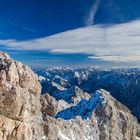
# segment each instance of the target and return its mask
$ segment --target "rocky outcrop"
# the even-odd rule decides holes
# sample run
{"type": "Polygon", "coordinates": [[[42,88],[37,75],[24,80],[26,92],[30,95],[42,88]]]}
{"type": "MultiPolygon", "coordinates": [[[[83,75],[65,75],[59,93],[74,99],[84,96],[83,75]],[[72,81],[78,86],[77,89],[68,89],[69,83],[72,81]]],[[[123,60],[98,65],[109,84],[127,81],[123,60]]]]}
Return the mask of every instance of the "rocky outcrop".
{"type": "Polygon", "coordinates": [[[138,136],[139,138],[138,134],[140,130],[140,126],[137,121],[136,119],[131,113],[128,108],[127,108],[112,97],[109,92],[108,92],[104,90],[99,90],[101,91],[98,91],[100,95],[103,99],[103,102],[97,106],[97,107],[94,112],[97,119],[97,123],[99,128],[100,134],[99,136],[100,140],[106,140],[110,139],[115,140],[135,140],[138,136]]]}
{"type": "MultiPolygon", "coordinates": [[[[43,123],[42,118],[40,111],[40,99],[41,87],[38,81],[38,78],[36,74],[27,66],[22,64],[22,63],[15,61],[9,57],[1,57],[0,60],[0,140],[26,140],[41,139],[41,136],[43,132],[41,127],[43,123]],[[38,133],[39,130],[40,134],[36,134],[38,133]]],[[[6,53],[4,56],[8,56],[6,53]]]]}
{"type": "Polygon", "coordinates": [[[84,120],[80,117],[76,117],[75,119],[69,120],[60,119],[48,118],[47,123],[48,121],[48,131],[47,135],[48,139],[53,140],[59,140],[57,139],[64,140],[99,140],[99,131],[97,123],[92,122],[89,120],[84,120]]]}
{"type": "Polygon", "coordinates": [[[78,103],[78,104],[59,112],[56,115],[56,119],[48,117],[48,136],[49,138],[65,140],[65,139],[70,140],[74,139],[79,140],[132,140],[139,140],[140,138],[140,126],[137,121],[135,117],[133,117],[130,111],[124,106],[113,98],[107,91],[103,90],[99,90],[88,100],[84,100],[78,103]]]}
{"type": "Polygon", "coordinates": [[[43,115],[45,121],[46,119],[46,117],[49,116],[54,116],[58,113],[56,112],[59,112],[66,109],[67,107],[68,109],[71,105],[66,102],[67,101],[62,100],[58,100],[58,102],[54,97],[50,96],[47,92],[45,95],[44,93],[41,97],[41,102],[42,106],[41,111],[43,115]]]}

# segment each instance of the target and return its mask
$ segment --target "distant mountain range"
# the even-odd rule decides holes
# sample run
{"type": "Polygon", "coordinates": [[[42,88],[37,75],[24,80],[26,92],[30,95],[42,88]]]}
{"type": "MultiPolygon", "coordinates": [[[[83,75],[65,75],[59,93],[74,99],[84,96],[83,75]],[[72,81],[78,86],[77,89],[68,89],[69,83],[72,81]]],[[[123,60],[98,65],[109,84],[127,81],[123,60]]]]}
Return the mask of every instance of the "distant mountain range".
{"type": "Polygon", "coordinates": [[[37,71],[38,75],[42,76],[43,78],[41,79],[42,91],[43,94],[47,92],[57,99],[63,99],[68,102],[71,102],[71,98],[76,90],[82,89],[85,92],[92,94],[97,90],[102,88],[110,92],[112,96],[122,103],[123,104],[127,106],[138,119],[139,121],[140,119],[140,107],[139,109],[140,103],[140,70],[138,69],[110,69],[106,70],[90,68],[84,69],[79,69],[59,68],[53,68],[51,69],[47,69],[43,71],[37,71]]]}

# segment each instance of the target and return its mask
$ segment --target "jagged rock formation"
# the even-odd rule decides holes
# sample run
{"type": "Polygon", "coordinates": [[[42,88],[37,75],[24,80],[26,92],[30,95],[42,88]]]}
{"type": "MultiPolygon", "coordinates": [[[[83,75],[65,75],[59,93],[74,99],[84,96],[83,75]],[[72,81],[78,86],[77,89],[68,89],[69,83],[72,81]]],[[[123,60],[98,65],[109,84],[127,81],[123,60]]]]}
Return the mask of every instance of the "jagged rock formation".
{"type": "MultiPolygon", "coordinates": [[[[38,82],[38,77],[34,73],[28,66],[24,65],[21,63],[13,60],[9,57],[1,57],[0,60],[0,140],[30,140],[37,139],[41,138],[42,133],[41,123],[44,123],[41,121],[40,114],[40,99],[41,87],[39,83],[38,82]],[[40,134],[37,132],[39,130],[40,134]]],[[[4,56],[9,56],[5,54],[4,56]]]]}
{"type": "Polygon", "coordinates": [[[62,99],[69,103],[76,102],[74,103],[78,102],[78,100],[82,99],[80,98],[89,99],[90,97],[90,95],[82,90],[76,86],[74,86],[68,89],[62,90],[64,91],[59,91],[56,93],[50,94],[58,100],[61,100],[62,99]]]}
{"type": "MultiPolygon", "coordinates": [[[[66,80],[69,85],[73,86],[77,86],[81,88],[83,90],[89,93],[93,93],[97,90],[100,89],[104,89],[110,92],[112,96],[130,109],[131,111],[138,119],[140,122],[140,106],[139,108],[140,102],[140,69],[108,69],[92,68],[80,69],[60,68],[53,68],[41,71],[37,71],[38,74],[43,76],[51,81],[53,81],[56,76],[56,75],[66,80]]],[[[43,87],[43,93],[48,92],[49,87],[45,89],[46,85],[42,85],[43,87]]]]}
{"type": "MultiPolygon", "coordinates": [[[[86,92],[73,84],[68,82],[68,77],[62,78],[56,75],[53,78],[53,80],[45,77],[39,77],[40,81],[46,86],[46,79],[50,83],[44,88],[48,89],[53,93],[48,93],[41,95],[41,87],[38,81],[37,75],[27,66],[10,58],[7,54],[2,53],[2,56],[0,53],[0,140],[140,140],[140,126],[136,119],[127,108],[120,103],[111,96],[107,91],[103,90],[98,90],[94,93],[90,93],[86,92]]],[[[81,83],[81,79],[73,81],[74,84],[76,82],[81,83]]],[[[75,77],[79,77],[79,73],[75,73],[75,77]]]]}
{"type": "Polygon", "coordinates": [[[132,116],[130,111],[124,106],[114,99],[107,91],[103,90],[98,90],[97,92],[93,94],[91,98],[86,100],[82,99],[79,103],[61,111],[57,113],[55,117],[56,119],[47,117],[49,123],[48,124],[49,131],[48,132],[48,136],[51,140],[51,138],[56,139],[58,138],[63,140],[67,139],[68,140],[74,140],[72,139],[81,140],[133,140],[138,140],[140,137],[139,133],[140,131],[140,127],[136,119],[132,116]],[[52,124],[54,124],[55,123],[54,127],[52,124]]]}
{"type": "MultiPolygon", "coordinates": [[[[127,100],[123,102],[131,101],[129,104],[133,103],[130,95],[126,89],[131,89],[133,81],[133,79],[135,83],[135,78],[131,78],[133,72],[127,73],[130,71],[116,70],[104,70],[106,71],[92,69],[92,68],[87,69],[73,70],[66,68],[52,68],[45,71],[41,71],[37,72],[43,76],[43,82],[42,87],[44,92],[52,88],[49,84],[47,89],[46,86],[47,82],[45,79],[49,80],[49,82],[56,82],[57,87],[64,86],[60,82],[54,81],[55,77],[59,77],[59,79],[65,79],[66,83],[69,83],[70,87],[63,87],[66,89],[60,90],[57,88],[57,90],[51,90],[51,96],[58,100],[58,101],[65,100],[65,102],[69,103],[70,107],[64,108],[60,111],[56,111],[55,119],[51,117],[51,124],[54,122],[60,127],[56,131],[58,133],[52,134],[60,137],[63,139],[62,137],[66,137],[64,139],[73,139],[72,137],[73,134],[78,139],[84,139],[87,135],[86,139],[112,139],[112,140],[116,139],[120,140],[131,139],[139,139],[139,126],[135,118],[132,116],[130,111],[124,106],[117,101],[107,92],[103,90],[100,91],[101,97],[103,102],[100,103],[100,107],[96,107],[95,101],[99,101],[96,95],[99,94],[91,94],[97,89],[101,88],[103,86],[105,89],[110,88],[113,93],[117,97],[123,96],[127,100]],[[79,118],[83,124],[79,127],[78,122],[79,118]],[[88,138],[88,134],[86,130],[90,133],[92,131],[91,137],[88,138]],[[90,122],[94,122],[95,127],[91,127],[92,123],[90,122]],[[72,131],[72,136],[71,134],[66,131],[68,130],[72,131]],[[81,126],[86,127],[83,131],[81,128],[81,126]],[[76,127],[75,129],[72,127],[72,123],[76,127]],[[127,87],[124,85],[129,82],[127,87]],[[117,85],[113,85],[114,82],[117,85]],[[80,85],[80,88],[76,87],[80,85]],[[74,131],[76,128],[77,132],[74,131]],[[66,129],[63,127],[65,125],[66,129]],[[60,130],[61,125],[61,132],[60,130]],[[102,103],[105,102],[105,104],[102,103]],[[87,125],[90,124],[90,126],[87,125]],[[118,95],[117,93],[118,90],[118,95]],[[90,118],[91,115],[91,120],[90,118]]],[[[50,129],[57,129],[49,125],[50,129]]],[[[50,120],[50,118],[46,117],[45,116],[45,120],[50,120]]],[[[138,93],[135,97],[138,97],[138,93]]],[[[134,73],[136,72],[134,69],[134,73]]],[[[51,136],[53,135],[49,133],[51,136]]]]}
{"type": "Polygon", "coordinates": [[[44,119],[45,120],[48,115],[51,116],[55,116],[57,112],[59,112],[67,108],[71,107],[72,106],[65,101],[63,100],[58,100],[58,101],[53,97],[51,96],[47,93],[41,96],[41,102],[42,106],[41,111],[43,115],[44,119]]]}

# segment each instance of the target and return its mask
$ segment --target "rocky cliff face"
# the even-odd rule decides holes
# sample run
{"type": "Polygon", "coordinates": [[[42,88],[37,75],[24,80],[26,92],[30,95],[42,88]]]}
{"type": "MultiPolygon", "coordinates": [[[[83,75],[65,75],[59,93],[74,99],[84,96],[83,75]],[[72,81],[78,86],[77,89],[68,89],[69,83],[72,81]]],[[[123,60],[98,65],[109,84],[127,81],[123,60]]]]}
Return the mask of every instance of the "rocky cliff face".
{"type": "Polygon", "coordinates": [[[66,108],[61,111],[56,113],[55,118],[50,117],[46,116],[46,122],[48,122],[48,138],[52,139],[73,140],[139,140],[140,136],[139,134],[140,132],[140,127],[136,119],[132,115],[130,111],[124,106],[113,98],[110,94],[110,93],[104,90],[97,90],[89,99],[85,99],[81,98],[81,100],[76,104],[71,105],[71,107],[66,108]]]}
{"type": "Polygon", "coordinates": [[[9,57],[1,57],[0,60],[0,140],[28,140],[37,139],[39,136],[41,139],[42,132],[41,123],[43,123],[40,117],[40,97],[41,87],[39,83],[38,82],[38,77],[34,73],[28,66],[24,65],[21,63],[13,60],[9,57]],[[38,130],[40,134],[37,132],[38,130]]]}
{"type": "MultiPolygon", "coordinates": [[[[48,93],[41,95],[41,87],[38,81],[37,75],[27,66],[10,58],[7,54],[3,54],[5,55],[0,56],[0,140],[140,140],[140,126],[136,119],[127,108],[112,97],[108,91],[102,90],[98,90],[93,93],[89,93],[84,91],[77,86],[73,86],[66,80],[60,77],[55,76],[54,81],[49,81],[51,87],[44,87],[51,89],[52,93],[48,93]]],[[[45,80],[41,76],[40,79],[45,80]]],[[[44,86],[46,85],[44,82],[44,86]]]]}

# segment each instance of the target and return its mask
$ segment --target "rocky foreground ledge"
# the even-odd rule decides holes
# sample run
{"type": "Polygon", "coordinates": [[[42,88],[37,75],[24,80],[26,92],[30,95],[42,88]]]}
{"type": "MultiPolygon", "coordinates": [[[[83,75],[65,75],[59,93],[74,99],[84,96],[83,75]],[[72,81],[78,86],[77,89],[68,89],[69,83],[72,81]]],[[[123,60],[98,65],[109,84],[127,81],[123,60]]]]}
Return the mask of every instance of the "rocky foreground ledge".
{"type": "Polygon", "coordinates": [[[66,92],[57,93],[53,97],[48,93],[41,95],[41,87],[38,81],[38,76],[27,66],[10,58],[7,54],[1,52],[0,55],[0,140],[140,140],[140,126],[136,119],[127,108],[112,97],[110,93],[104,90],[99,90],[92,94],[87,93],[77,87],[74,87],[66,92]],[[65,101],[59,97],[63,97],[67,97],[65,101]]]}

